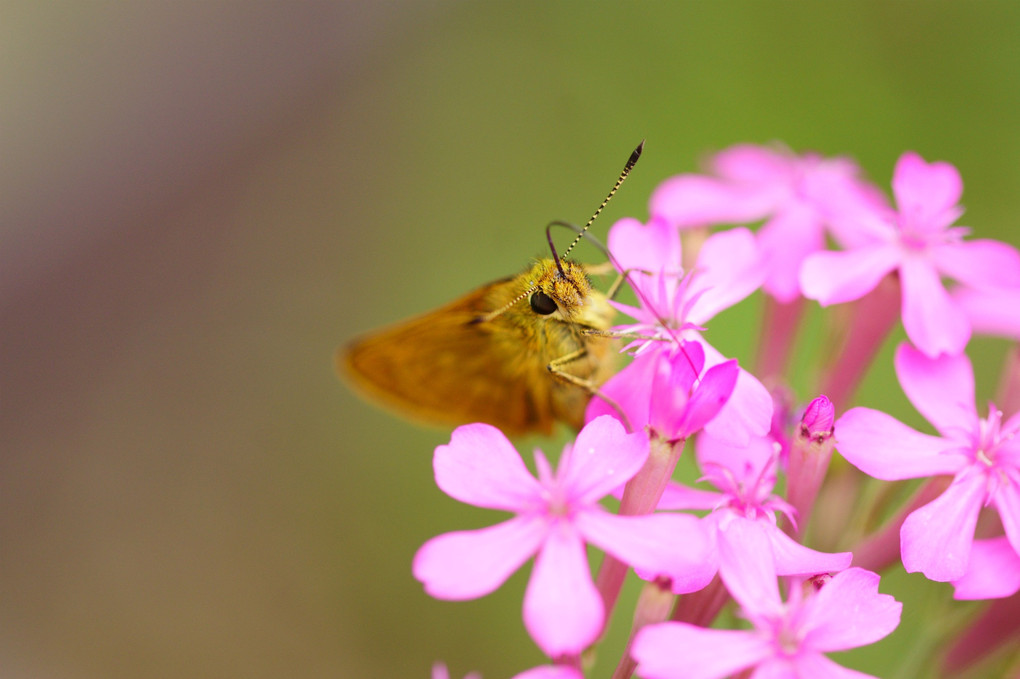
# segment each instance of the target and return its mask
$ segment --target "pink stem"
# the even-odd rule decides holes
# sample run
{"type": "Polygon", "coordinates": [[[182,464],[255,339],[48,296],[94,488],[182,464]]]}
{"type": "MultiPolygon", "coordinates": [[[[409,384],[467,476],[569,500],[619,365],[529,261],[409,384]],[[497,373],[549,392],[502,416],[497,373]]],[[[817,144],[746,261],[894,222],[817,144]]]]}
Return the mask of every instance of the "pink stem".
{"type": "Polygon", "coordinates": [[[756,359],[756,375],[766,384],[778,382],[786,372],[804,306],[804,298],[798,298],[789,303],[782,303],[770,296],[765,296],[761,335],[761,341],[756,359]]]}
{"type": "Polygon", "coordinates": [[[674,609],[670,619],[674,621],[687,623],[704,627],[710,626],[731,597],[717,574],[705,589],[682,596],[674,609]]]}
{"type": "Polygon", "coordinates": [[[853,308],[848,331],[839,356],[823,377],[820,392],[827,394],[839,413],[844,410],[875,355],[900,316],[900,286],[898,277],[891,273],[879,283],[874,290],[856,302],[853,308]]]}
{"type": "MultiPolygon", "coordinates": [[[[643,468],[626,484],[619,511],[619,515],[642,515],[651,513],[657,506],[667,482],[672,475],[684,445],[685,440],[667,441],[657,436],[652,432],[650,454],[643,468]]],[[[596,579],[596,586],[602,597],[605,610],[605,620],[607,624],[620,592],[628,570],[628,566],[611,555],[606,553],[596,579]]]]}

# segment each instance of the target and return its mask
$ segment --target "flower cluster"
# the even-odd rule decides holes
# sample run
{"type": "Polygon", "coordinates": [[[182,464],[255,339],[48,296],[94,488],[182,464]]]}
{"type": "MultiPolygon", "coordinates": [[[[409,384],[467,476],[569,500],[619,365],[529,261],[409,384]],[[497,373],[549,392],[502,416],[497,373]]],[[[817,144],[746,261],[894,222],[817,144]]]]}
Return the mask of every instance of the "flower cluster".
{"type": "MultiPolygon", "coordinates": [[[[443,534],[427,542],[414,557],[413,573],[432,597],[457,600],[489,594],[533,556],[534,562],[523,604],[524,627],[551,663],[517,675],[522,679],[583,678],[630,569],[644,581],[629,642],[613,678],[831,677],[870,676],[843,667],[825,655],[877,642],[899,626],[902,604],[880,591],[880,572],[897,563],[934,581],[952,583],[956,599],[995,599],[971,625],[986,632],[980,652],[1008,644],[1020,630],[1020,355],[1014,347],[996,406],[976,407],[974,375],[966,351],[972,333],[992,333],[1020,340],[1020,252],[1003,242],[967,238],[970,229],[960,226],[962,183],[956,167],[906,152],[895,165],[891,202],[850,160],[742,144],[714,155],[708,173],[673,176],[651,196],[648,222],[622,218],[608,233],[611,259],[634,293],[635,304],[612,303],[634,321],[616,328],[633,360],[601,387],[589,404],[585,425],[554,466],[537,450],[534,476],[504,434],[487,424],[465,424],[434,454],[438,487],[461,502],[512,513],[511,519],[486,529],[443,534]],[[906,397],[934,430],[924,433],[877,409],[847,406],[878,350],[900,318],[907,340],[897,348],[893,368],[906,397]],[[790,379],[798,327],[808,300],[848,307],[832,324],[833,350],[810,393],[825,393],[798,406],[790,379]],[[709,344],[712,318],[761,289],[765,313],[754,370],[747,370],[709,344]],[[891,500],[881,482],[927,479],[878,527],[852,531],[891,500]],[[678,484],[671,477],[689,438],[701,475],[697,487],[678,484]],[[720,612],[738,608],[743,629],[718,629],[720,612]],[[588,545],[605,554],[593,579],[588,560],[588,545]],[[828,468],[834,449],[849,463],[828,468]],[[615,513],[602,502],[610,496],[620,500],[615,513]]],[[[935,662],[947,676],[983,660],[968,629],[954,629],[935,662]]]]}

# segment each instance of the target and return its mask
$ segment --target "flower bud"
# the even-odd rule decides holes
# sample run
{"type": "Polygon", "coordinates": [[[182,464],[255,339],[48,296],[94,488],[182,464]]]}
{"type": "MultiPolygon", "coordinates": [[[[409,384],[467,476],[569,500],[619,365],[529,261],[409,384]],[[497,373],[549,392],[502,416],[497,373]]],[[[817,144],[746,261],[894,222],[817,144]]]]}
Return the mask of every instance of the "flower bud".
{"type": "Polygon", "coordinates": [[[801,420],[800,433],[801,437],[808,438],[817,443],[822,443],[833,435],[834,427],[834,420],[835,410],[833,405],[826,396],[820,395],[809,403],[801,420]]]}

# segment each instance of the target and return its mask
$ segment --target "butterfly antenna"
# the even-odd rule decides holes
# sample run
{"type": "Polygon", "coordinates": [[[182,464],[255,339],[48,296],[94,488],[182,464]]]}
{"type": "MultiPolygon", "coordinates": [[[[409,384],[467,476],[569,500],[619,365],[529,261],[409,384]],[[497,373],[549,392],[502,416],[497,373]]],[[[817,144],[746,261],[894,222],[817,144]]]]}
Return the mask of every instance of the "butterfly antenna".
{"type": "MultiPolygon", "coordinates": [[[[606,197],[592,216],[582,228],[570,245],[560,257],[565,258],[581,239],[587,230],[600,214],[615,194],[625,180],[640,157],[643,150],[644,140],[643,140],[631,154],[625,166],[616,182],[606,197]]],[[[553,249],[553,255],[559,267],[559,258],[556,258],[555,248],[553,249]]]]}

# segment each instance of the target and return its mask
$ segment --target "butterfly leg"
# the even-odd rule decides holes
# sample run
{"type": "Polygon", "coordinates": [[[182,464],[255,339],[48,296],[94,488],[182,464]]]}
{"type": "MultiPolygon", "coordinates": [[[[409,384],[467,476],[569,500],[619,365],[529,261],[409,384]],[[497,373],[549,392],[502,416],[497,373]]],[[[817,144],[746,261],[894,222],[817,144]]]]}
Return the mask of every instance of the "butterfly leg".
{"type": "Polygon", "coordinates": [[[553,360],[547,366],[548,371],[562,381],[582,388],[594,397],[598,397],[614,409],[627,430],[634,432],[624,411],[615,401],[600,390],[599,386],[589,379],[583,378],[566,371],[563,367],[588,355],[587,349],[583,347],[553,360]]]}

